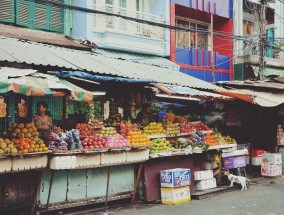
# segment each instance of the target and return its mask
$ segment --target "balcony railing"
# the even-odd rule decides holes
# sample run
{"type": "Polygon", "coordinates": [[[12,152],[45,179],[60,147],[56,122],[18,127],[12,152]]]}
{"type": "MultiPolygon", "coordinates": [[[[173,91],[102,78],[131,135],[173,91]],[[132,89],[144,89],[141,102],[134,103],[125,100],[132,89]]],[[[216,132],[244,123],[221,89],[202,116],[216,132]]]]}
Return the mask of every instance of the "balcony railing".
{"type": "MultiPolygon", "coordinates": [[[[284,58],[284,52],[282,51],[272,50],[274,49],[270,50],[272,49],[268,50],[267,49],[266,56],[266,57],[270,58],[279,59],[283,60],[284,58]]],[[[244,55],[249,55],[258,56],[260,55],[260,51],[258,50],[253,50],[247,49],[245,48],[243,52],[244,55]]]]}
{"type": "MultiPolygon", "coordinates": [[[[104,32],[108,31],[125,34],[133,36],[140,36],[154,39],[165,40],[165,29],[160,27],[155,26],[143,23],[136,22],[125,19],[119,17],[102,15],[100,14],[94,14],[94,22],[93,30],[96,32],[104,32]]],[[[97,10],[117,14],[123,15],[129,17],[150,21],[158,23],[163,23],[165,22],[162,17],[140,12],[128,10],[125,8],[115,7],[111,5],[93,5],[93,9],[97,10]]]]}

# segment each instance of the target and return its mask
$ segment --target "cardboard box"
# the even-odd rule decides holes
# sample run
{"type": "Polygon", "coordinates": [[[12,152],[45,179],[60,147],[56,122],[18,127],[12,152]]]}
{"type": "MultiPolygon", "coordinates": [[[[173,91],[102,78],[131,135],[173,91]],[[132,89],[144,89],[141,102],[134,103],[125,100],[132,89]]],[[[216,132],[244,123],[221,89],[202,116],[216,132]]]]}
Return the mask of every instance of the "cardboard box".
{"type": "Polygon", "coordinates": [[[223,158],[224,169],[230,169],[234,168],[245,167],[246,165],[244,156],[236,156],[234,157],[229,157],[223,158]]]}
{"type": "Polygon", "coordinates": [[[217,162],[205,162],[207,161],[203,162],[203,169],[208,170],[213,170],[213,169],[218,167],[219,166],[215,163],[217,162]]]}
{"type": "Polygon", "coordinates": [[[195,185],[196,185],[196,190],[204,190],[213,188],[217,187],[216,180],[215,178],[210,178],[212,179],[200,180],[202,181],[197,181],[195,185]]]}
{"type": "Polygon", "coordinates": [[[206,170],[204,171],[195,171],[194,174],[194,179],[195,181],[209,179],[213,178],[213,171],[211,170],[206,170]]]}
{"type": "Polygon", "coordinates": [[[161,187],[173,187],[171,188],[179,187],[188,186],[191,184],[190,175],[190,169],[175,168],[177,169],[161,170],[160,173],[160,179],[161,187]]]}
{"type": "Polygon", "coordinates": [[[261,155],[262,155],[266,152],[263,150],[257,149],[253,149],[252,152],[252,157],[261,157],[261,155]]]}
{"type": "Polygon", "coordinates": [[[172,188],[161,188],[161,196],[162,204],[178,204],[189,201],[191,200],[190,195],[190,187],[188,186],[184,186],[186,187],[172,188]]]}
{"type": "Polygon", "coordinates": [[[282,164],[270,165],[263,165],[262,163],[261,168],[261,175],[264,176],[278,176],[282,174],[282,164]]]}
{"type": "Polygon", "coordinates": [[[53,156],[50,158],[49,167],[51,169],[58,169],[56,170],[65,169],[72,169],[76,168],[77,159],[76,155],[68,155],[64,156],[53,156]]]}
{"type": "MultiPolygon", "coordinates": [[[[252,157],[252,165],[256,166],[260,166],[261,164],[261,157],[252,157]]],[[[245,156],[245,160],[247,165],[249,165],[249,156],[245,156]]]]}
{"type": "Polygon", "coordinates": [[[280,153],[266,153],[262,155],[261,156],[261,164],[267,165],[271,165],[282,164],[282,158],[280,153]]]}

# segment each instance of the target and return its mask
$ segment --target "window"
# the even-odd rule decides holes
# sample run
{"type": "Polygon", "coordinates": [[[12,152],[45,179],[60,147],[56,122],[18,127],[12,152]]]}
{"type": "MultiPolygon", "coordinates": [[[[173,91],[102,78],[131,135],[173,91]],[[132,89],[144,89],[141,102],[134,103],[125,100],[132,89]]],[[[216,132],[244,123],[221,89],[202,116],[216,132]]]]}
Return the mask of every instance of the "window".
{"type": "Polygon", "coordinates": [[[208,48],[208,35],[207,30],[208,32],[208,26],[206,25],[198,24],[187,20],[177,19],[176,21],[176,25],[181,27],[193,29],[190,31],[177,30],[176,37],[176,44],[177,48],[185,48],[183,49],[195,48],[207,50],[208,48]]]}
{"type": "MultiPolygon", "coordinates": [[[[8,22],[27,27],[31,29],[39,29],[61,33],[63,32],[63,27],[64,23],[63,16],[63,9],[54,7],[47,4],[38,4],[34,2],[30,1],[20,0],[0,0],[0,7],[1,8],[0,15],[0,22],[8,22]]],[[[62,0],[54,0],[52,1],[62,3],[62,0]]]]}
{"type": "Polygon", "coordinates": [[[140,11],[140,0],[136,0],[136,11],[140,11]]]}
{"type": "Polygon", "coordinates": [[[118,113],[118,103],[115,101],[110,101],[109,107],[110,109],[110,115],[118,113]]]}
{"type": "Polygon", "coordinates": [[[243,34],[246,36],[250,35],[249,36],[255,35],[254,34],[254,23],[250,21],[244,20],[243,21],[243,34]]]}
{"type": "Polygon", "coordinates": [[[105,4],[113,5],[113,0],[105,0],[105,4]]]}
{"type": "Polygon", "coordinates": [[[126,8],[127,7],[126,2],[126,0],[119,0],[119,7],[124,8],[126,8]]]}

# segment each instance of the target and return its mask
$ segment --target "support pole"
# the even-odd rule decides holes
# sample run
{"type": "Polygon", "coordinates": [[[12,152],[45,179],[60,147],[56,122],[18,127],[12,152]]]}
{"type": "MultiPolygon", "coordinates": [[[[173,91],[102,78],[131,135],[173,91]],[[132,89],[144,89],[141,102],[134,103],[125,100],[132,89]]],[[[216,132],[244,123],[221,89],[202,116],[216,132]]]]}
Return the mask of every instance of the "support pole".
{"type": "Polygon", "coordinates": [[[54,170],[52,170],[51,173],[50,185],[49,188],[48,197],[47,201],[45,214],[47,215],[48,213],[49,202],[50,200],[51,191],[53,183],[54,174],[54,170]]]}
{"type": "Polygon", "coordinates": [[[260,33],[260,43],[259,41],[260,47],[259,65],[259,79],[262,80],[264,79],[264,74],[266,62],[266,50],[267,46],[266,41],[267,43],[266,23],[266,7],[268,0],[261,0],[261,9],[260,14],[261,18],[260,33]]]}
{"type": "Polygon", "coordinates": [[[109,186],[110,176],[111,166],[109,166],[108,169],[107,186],[106,189],[105,204],[105,214],[108,214],[107,210],[108,204],[108,196],[109,186]]]}
{"type": "Polygon", "coordinates": [[[131,204],[133,204],[135,200],[136,196],[137,189],[139,180],[140,178],[143,165],[143,163],[140,163],[136,179],[135,180],[134,189],[131,201],[131,204]]]}
{"type": "Polygon", "coordinates": [[[212,79],[214,83],[215,81],[215,71],[214,58],[214,54],[213,50],[214,50],[213,46],[214,48],[213,43],[214,43],[213,36],[214,38],[213,33],[213,16],[214,8],[214,4],[212,3],[211,19],[211,27],[210,31],[211,35],[211,48],[212,46],[211,54],[211,58],[212,74],[212,79]]]}

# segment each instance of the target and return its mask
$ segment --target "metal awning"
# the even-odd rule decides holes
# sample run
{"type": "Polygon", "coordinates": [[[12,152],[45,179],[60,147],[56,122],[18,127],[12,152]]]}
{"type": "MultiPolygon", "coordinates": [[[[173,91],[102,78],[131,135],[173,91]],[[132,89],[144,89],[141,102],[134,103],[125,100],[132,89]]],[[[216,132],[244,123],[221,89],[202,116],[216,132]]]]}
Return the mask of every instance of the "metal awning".
{"type": "Polygon", "coordinates": [[[225,95],[198,90],[187,87],[176,86],[172,85],[163,84],[159,83],[160,84],[152,84],[159,90],[155,92],[157,97],[168,98],[178,99],[185,100],[193,100],[197,101],[204,100],[219,100],[217,101],[224,100],[222,101],[229,100],[233,100],[234,98],[229,96],[225,96],[225,95]]]}
{"type": "Polygon", "coordinates": [[[181,86],[185,86],[198,89],[215,90],[223,90],[223,88],[201,80],[173,69],[159,67],[115,58],[111,58],[103,55],[87,51],[82,51],[49,45],[28,41],[21,41],[17,39],[4,37],[0,37],[0,62],[22,63],[30,65],[45,66],[56,67],[63,70],[68,70],[83,71],[96,74],[118,77],[148,80],[153,80],[160,83],[172,84],[181,86]]]}

